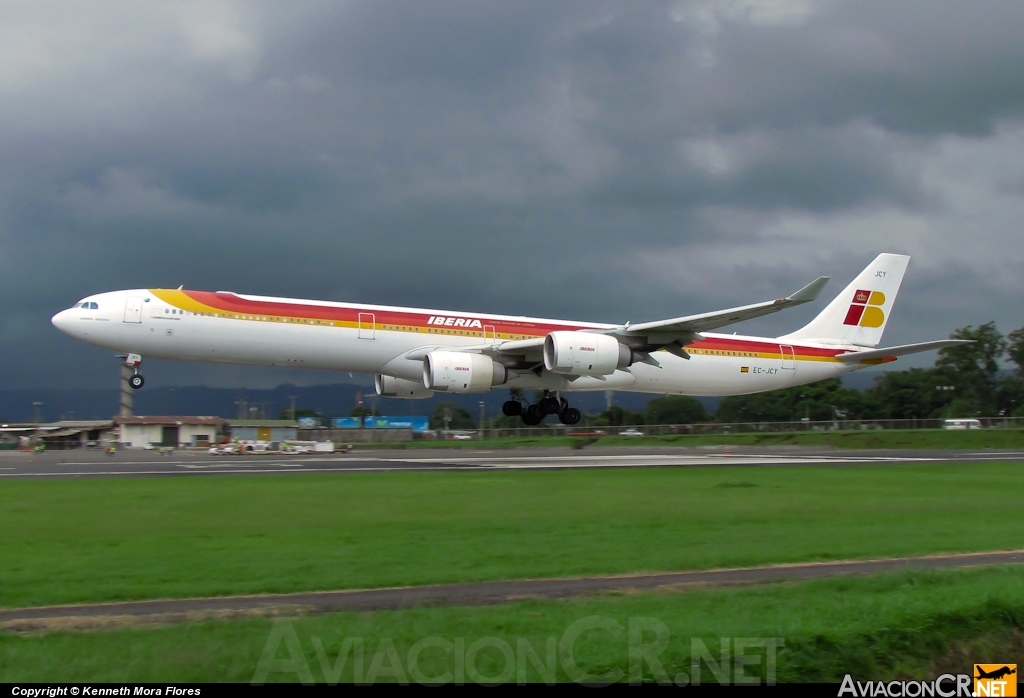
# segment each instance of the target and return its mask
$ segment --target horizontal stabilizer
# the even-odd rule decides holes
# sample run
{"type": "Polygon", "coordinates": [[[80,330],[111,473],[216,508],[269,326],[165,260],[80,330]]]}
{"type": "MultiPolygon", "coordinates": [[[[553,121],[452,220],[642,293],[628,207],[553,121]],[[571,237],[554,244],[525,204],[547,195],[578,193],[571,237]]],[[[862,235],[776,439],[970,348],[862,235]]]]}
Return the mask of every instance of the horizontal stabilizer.
{"type": "Polygon", "coordinates": [[[934,341],[900,346],[841,354],[836,357],[847,363],[890,358],[965,344],[973,343],[973,340],[939,340],[934,341]]]}

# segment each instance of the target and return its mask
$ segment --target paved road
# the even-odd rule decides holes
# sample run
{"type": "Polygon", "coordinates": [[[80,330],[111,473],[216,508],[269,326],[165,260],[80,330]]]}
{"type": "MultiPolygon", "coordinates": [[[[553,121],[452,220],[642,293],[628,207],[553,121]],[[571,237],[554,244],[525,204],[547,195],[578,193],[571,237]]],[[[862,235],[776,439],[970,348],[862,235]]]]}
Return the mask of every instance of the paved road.
{"type": "Polygon", "coordinates": [[[277,614],[320,613],[396,609],[422,606],[481,605],[512,602],[526,599],[567,597],[589,592],[636,590],[677,589],[689,586],[722,586],[811,579],[912,569],[943,569],[991,565],[1024,564],[1024,550],[858,561],[844,561],[719,570],[562,579],[523,580],[380,589],[251,596],[145,601],[0,610],[0,628],[25,629],[45,626],[44,620],[135,617],[140,619],[187,620],[206,614],[226,615],[264,611],[277,614]]]}
{"type": "Polygon", "coordinates": [[[475,470],[722,466],[887,465],[922,463],[965,463],[994,460],[1024,462],[1024,450],[991,450],[971,451],[927,450],[846,451],[797,447],[719,447],[697,448],[647,447],[605,447],[574,451],[568,448],[529,448],[490,451],[465,449],[381,450],[360,450],[347,454],[212,456],[204,452],[178,451],[166,456],[146,451],[122,451],[112,456],[97,451],[54,451],[38,454],[0,451],[0,478],[11,478],[224,475],[310,473],[333,473],[422,470],[447,471],[475,470]]]}

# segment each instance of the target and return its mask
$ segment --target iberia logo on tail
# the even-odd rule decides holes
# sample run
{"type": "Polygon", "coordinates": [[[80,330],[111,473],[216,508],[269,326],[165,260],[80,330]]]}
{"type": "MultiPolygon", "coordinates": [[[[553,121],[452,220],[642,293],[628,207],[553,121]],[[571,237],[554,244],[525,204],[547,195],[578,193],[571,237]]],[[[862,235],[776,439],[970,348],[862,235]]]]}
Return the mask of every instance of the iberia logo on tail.
{"type": "Polygon", "coordinates": [[[853,300],[843,324],[848,325],[872,328],[878,328],[884,324],[885,316],[880,306],[884,305],[886,299],[884,294],[879,291],[856,290],[853,300]]]}

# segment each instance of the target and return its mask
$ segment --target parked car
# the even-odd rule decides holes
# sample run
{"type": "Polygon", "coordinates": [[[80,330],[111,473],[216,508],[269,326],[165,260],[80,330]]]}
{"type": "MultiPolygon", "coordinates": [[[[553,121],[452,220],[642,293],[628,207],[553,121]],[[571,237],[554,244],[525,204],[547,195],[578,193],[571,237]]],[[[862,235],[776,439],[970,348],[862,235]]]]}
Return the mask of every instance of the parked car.
{"type": "Polygon", "coordinates": [[[624,430],[619,433],[620,436],[644,436],[644,434],[641,430],[631,428],[624,430]]]}
{"type": "Polygon", "coordinates": [[[982,429],[983,427],[981,423],[978,419],[965,419],[948,419],[944,420],[942,428],[946,430],[957,430],[982,429]]]}
{"type": "Polygon", "coordinates": [[[314,449],[314,445],[309,443],[283,443],[281,448],[284,453],[297,454],[305,454],[312,453],[314,449]]]}
{"type": "Polygon", "coordinates": [[[209,454],[216,455],[233,455],[241,453],[239,449],[235,444],[223,444],[218,447],[211,447],[208,451],[209,454]]]}

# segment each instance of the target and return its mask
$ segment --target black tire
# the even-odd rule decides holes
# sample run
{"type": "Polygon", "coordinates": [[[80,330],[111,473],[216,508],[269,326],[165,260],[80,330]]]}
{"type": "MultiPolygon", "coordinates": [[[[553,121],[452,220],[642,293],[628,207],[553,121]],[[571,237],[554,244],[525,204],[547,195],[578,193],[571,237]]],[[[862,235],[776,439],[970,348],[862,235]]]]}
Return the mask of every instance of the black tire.
{"type": "Polygon", "coordinates": [[[560,420],[563,424],[570,425],[578,424],[582,418],[582,412],[576,408],[569,407],[560,414],[560,420]]]}
{"type": "Polygon", "coordinates": [[[135,389],[139,389],[144,386],[145,380],[141,374],[133,374],[129,379],[129,384],[131,388],[135,389]]]}
{"type": "Polygon", "coordinates": [[[561,410],[561,406],[558,399],[552,395],[541,399],[538,404],[545,415],[558,414],[561,410]]]}
{"type": "Polygon", "coordinates": [[[538,404],[530,404],[522,414],[522,420],[526,426],[537,426],[543,421],[546,416],[538,404]]]}
{"type": "Polygon", "coordinates": [[[514,400],[510,400],[503,403],[502,410],[503,414],[507,416],[517,416],[522,414],[523,410],[522,404],[518,401],[514,400]]]}

